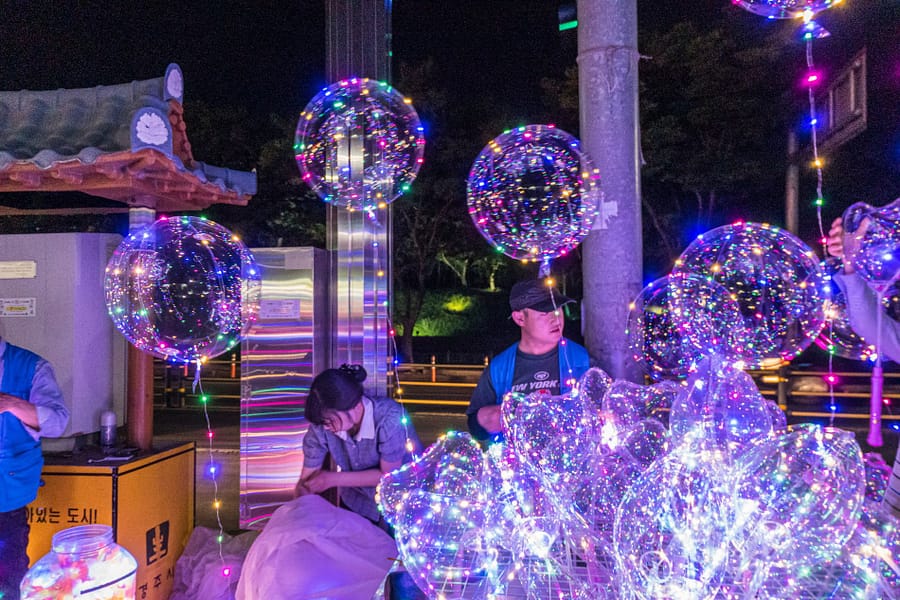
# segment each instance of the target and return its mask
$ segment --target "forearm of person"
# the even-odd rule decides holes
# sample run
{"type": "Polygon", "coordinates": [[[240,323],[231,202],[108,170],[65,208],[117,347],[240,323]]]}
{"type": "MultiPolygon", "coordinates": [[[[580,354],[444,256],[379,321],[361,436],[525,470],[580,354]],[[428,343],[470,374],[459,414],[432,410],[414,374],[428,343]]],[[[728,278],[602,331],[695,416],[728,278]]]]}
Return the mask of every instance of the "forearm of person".
{"type": "Polygon", "coordinates": [[[349,471],[331,472],[328,479],[329,487],[374,487],[378,485],[384,473],[380,468],[372,468],[359,471],[349,471]]]}
{"type": "Polygon", "coordinates": [[[481,426],[478,422],[477,413],[472,413],[467,415],[468,430],[474,439],[481,440],[485,440],[490,437],[490,433],[481,426]]]}
{"type": "Polygon", "coordinates": [[[25,425],[35,430],[40,430],[40,425],[36,406],[27,401],[5,393],[0,393],[0,413],[8,413],[14,416],[25,425]]]}
{"type": "Polygon", "coordinates": [[[501,410],[500,405],[482,407],[476,414],[478,424],[491,435],[493,435],[502,431],[501,414],[501,410]]]}
{"type": "Polygon", "coordinates": [[[470,433],[475,439],[482,440],[486,440],[493,434],[499,432],[499,423],[496,431],[491,430],[491,427],[486,427],[484,421],[484,417],[486,413],[481,412],[486,408],[497,407],[496,400],[496,396],[490,376],[490,369],[485,369],[481,376],[477,385],[473,392],[467,412],[467,422],[470,433]]]}
{"type": "Polygon", "coordinates": [[[900,325],[886,314],[883,307],[879,304],[877,295],[858,274],[850,274],[836,278],[846,298],[847,304],[847,312],[851,328],[868,343],[874,345],[878,343],[880,338],[881,346],[878,350],[892,360],[900,360],[900,325]],[[882,312],[880,337],[878,326],[878,312],[882,312]]]}
{"type": "Polygon", "coordinates": [[[34,375],[28,402],[36,408],[37,426],[25,423],[40,433],[41,437],[57,437],[63,434],[69,422],[70,413],[63,400],[62,393],[56,380],[51,365],[46,361],[39,361],[34,375]]]}

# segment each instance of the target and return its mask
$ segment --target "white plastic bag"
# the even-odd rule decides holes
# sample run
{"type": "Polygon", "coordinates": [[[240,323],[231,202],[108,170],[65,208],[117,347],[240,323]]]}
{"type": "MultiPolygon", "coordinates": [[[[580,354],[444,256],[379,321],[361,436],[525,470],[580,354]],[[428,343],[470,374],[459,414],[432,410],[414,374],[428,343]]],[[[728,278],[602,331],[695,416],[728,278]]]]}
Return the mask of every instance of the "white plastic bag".
{"type": "Polygon", "coordinates": [[[250,549],[244,562],[236,594],[237,600],[370,600],[381,586],[397,555],[396,543],[386,533],[361,516],[333,505],[316,495],[306,495],[287,503],[277,509],[250,549]]]}
{"type": "Polygon", "coordinates": [[[222,558],[219,554],[218,532],[204,527],[195,527],[183,552],[176,564],[174,585],[168,600],[234,600],[234,595],[242,563],[253,541],[259,533],[255,531],[246,532],[232,538],[226,534],[222,546],[222,558]],[[229,568],[231,573],[229,577],[223,576],[223,561],[225,567],[229,568]]]}

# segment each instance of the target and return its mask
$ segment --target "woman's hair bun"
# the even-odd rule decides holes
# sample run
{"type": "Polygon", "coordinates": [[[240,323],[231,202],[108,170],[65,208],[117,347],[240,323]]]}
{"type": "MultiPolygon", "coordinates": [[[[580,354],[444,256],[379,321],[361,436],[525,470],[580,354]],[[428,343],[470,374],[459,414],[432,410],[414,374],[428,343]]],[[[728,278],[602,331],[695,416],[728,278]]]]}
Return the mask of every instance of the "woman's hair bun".
{"type": "Polygon", "coordinates": [[[367,377],[367,373],[363,366],[358,364],[342,364],[339,368],[341,372],[345,373],[353,378],[355,382],[361,383],[365,381],[367,377]]]}

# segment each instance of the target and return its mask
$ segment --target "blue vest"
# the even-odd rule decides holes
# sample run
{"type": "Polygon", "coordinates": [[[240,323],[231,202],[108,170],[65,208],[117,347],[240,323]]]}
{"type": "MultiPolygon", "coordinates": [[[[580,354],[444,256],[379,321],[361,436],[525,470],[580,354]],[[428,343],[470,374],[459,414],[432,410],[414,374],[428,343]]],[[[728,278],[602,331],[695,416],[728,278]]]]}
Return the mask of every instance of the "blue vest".
{"type": "MultiPolygon", "coordinates": [[[[23,507],[35,499],[39,485],[43,462],[40,442],[32,437],[19,420],[9,413],[5,412],[0,415],[0,512],[6,512],[23,507]]],[[[0,391],[29,401],[32,382],[36,367],[40,357],[29,351],[7,343],[3,358],[3,376],[0,382],[0,391]]]]}
{"type": "MultiPolygon", "coordinates": [[[[577,381],[590,367],[590,356],[583,346],[564,338],[565,343],[560,343],[558,347],[559,372],[560,380],[560,394],[569,393],[571,387],[568,383],[569,379],[573,378],[577,381]],[[569,368],[573,370],[569,376],[569,368]]],[[[511,389],[514,374],[516,354],[518,347],[517,342],[492,359],[489,367],[492,384],[496,394],[497,404],[501,404],[504,396],[511,389]]]]}

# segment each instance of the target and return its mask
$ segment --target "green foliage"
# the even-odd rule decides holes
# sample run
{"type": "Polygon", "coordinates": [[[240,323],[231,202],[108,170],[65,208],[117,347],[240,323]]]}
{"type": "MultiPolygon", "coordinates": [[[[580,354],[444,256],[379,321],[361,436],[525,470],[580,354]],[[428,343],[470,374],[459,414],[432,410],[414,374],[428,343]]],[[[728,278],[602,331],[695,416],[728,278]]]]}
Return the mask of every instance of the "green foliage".
{"type": "MultiPolygon", "coordinates": [[[[413,330],[413,337],[443,337],[480,336],[483,332],[495,329],[498,319],[508,318],[508,308],[505,304],[506,294],[491,294],[477,291],[463,292],[455,290],[430,290],[425,294],[420,313],[413,330]]],[[[395,292],[395,304],[404,304],[404,292],[395,292]]],[[[402,325],[398,325],[397,333],[402,334],[402,325]]]]}

